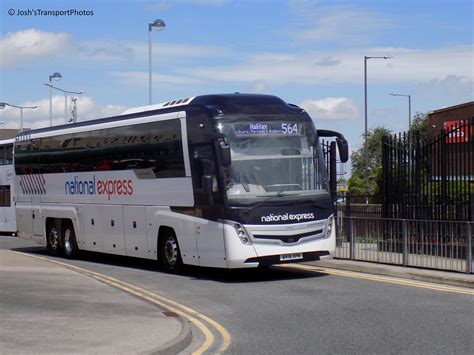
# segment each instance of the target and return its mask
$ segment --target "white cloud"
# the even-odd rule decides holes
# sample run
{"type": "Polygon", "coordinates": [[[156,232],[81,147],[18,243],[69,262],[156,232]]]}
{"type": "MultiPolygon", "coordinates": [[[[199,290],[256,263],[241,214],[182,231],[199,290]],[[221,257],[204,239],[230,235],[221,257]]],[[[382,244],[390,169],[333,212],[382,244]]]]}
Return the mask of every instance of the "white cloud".
{"type": "MultiPolygon", "coordinates": [[[[118,115],[125,111],[129,107],[118,105],[109,104],[105,106],[100,106],[95,103],[91,97],[87,96],[79,96],[77,100],[78,121],[82,121],[118,115]]],[[[23,110],[23,128],[36,128],[49,127],[50,123],[49,116],[49,98],[39,100],[23,102],[17,106],[38,106],[36,110],[28,109],[23,110]]],[[[54,126],[66,123],[65,114],[65,103],[64,96],[60,95],[56,95],[52,97],[52,120],[54,126]]],[[[4,122],[3,128],[20,128],[20,110],[13,107],[7,106],[5,109],[0,111],[0,121],[4,122]]],[[[71,109],[69,99],[67,109],[71,109]]],[[[68,111],[68,119],[70,115],[68,111]]]]}
{"type": "Polygon", "coordinates": [[[242,58],[243,62],[235,65],[210,67],[204,66],[189,69],[183,68],[180,72],[202,80],[229,82],[264,82],[268,84],[300,84],[315,85],[319,83],[330,84],[360,84],[363,77],[363,71],[364,55],[371,56],[381,56],[389,54],[395,57],[389,60],[377,59],[369,59],[368,64],[368,82],[407,82],[427,81],[435,79],[442,79],[448,76],[460,76],[472,81],[474,77],[472,66],[474,55],[472,45],[460,46],[435,49],[379,48],[373,48],[325,52],[305,52],[292,54],[272,53],[262,53],[242,58]]]}
{"type": "Polygon", "coordinates": [[[297,0],[289,0],[290,8],[297,15],[296,29],[290,32],[296,38],[304,41],[323,42],[330,42],[333,44],[350,44],[351,46],[370,43],[375,36],[380,36],[383,30],[387,28],[391,25],[386,15],[378,12],[364,9],[350,5],[345,5],[338,3],[323,4],[317,1],[297,0]]]}
{"type": "MultiPolygon", "coordinates": [[[[35,28],[9,33],[0,39],[0,67],[13,67],[22,64],[36,64],[38,59],[42,59],[60,56],[68,62],[103,62],[108,64],[115,63],[143,63],[148,61],[148,45],[145,40],[140,42],[128,41],[109,41],[99,40],[75,41],[66,33],[46,32],[35,28]]],[[[153,45],[160,55],[155,52],[154,61],[159,62],[183,62],[200,58],[212,58],[227,57],[231,55],[231,51],[225,47],[171,43],[161,43],[157,40],[153,45]]]]}
{"type": "Polygon", "coordinates": [[[253,82],[248,89],[250,93],[266,94],[270,94],[271,92],[270,88],[264,83],[262,82],[253,82]]]}
{"type": "Polygon", "coordinates": [[[449,75],[441,79],[435,79],[419,83],[416,87],[414,92],[417,97],[424,99],[429,99],[432,97],[436,97],[443,96],[451,98],[463,98],[467,101],[474,100],[474,80],[463,76],[449,75]]]}
{"type": "Polygon", "coordinates": [[[329,97],[321,99],[312,99],[306,100],[300,103],[299,106],[305,109],[313,119],[317,121],[322,120],[334,120],[341,121],[354,120],[359,116],[357,108],[351,100],[341,97],[329,97]]]}
{"type": "Polygon", "coordinates": [[[57,33],[47,32],[36,29],[25,30],[9,33],[0,39],[0,66],[5,67],[13,67],[28,62],[33,63],[39,59],[48,57],[59,51],[66,51],[70,46],[70,39],[68,33],[57,33]]]}
{"type": "MultiPolygon", "coordinates": [[[[162,86],[163,84],[180,85],[192,85],[205,83],[205,81],[201,79],[195,77],[183,75],[168,75],[153,73],[153,86],[162,86]]],[[[148,72],[113,72],[112,75],[120,79],[123,83],[127,85],[142,86],[148,86],[149,74],[148,72]]]]}

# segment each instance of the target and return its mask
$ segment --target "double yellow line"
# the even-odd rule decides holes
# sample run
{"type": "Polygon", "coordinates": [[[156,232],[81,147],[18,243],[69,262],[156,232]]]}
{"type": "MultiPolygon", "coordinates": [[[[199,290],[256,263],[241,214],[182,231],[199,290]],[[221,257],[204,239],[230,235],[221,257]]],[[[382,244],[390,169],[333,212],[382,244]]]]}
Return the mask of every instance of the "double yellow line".
{"type": "Polygon", "coordinates": [[[159,306],[188,320],[202,332],[204,336],[204,343],[192,354],[201,354],[210,349],[213,345],[215,341],[215,337],[210,327],[219,333],[222,339],[222,343],[217,353],[222,353],[227,350],[231,342],[231,337],[227,330],[222,325],[203,314],[181,304],[144,289],[109,276],[105,275],[86,269],[58,261],[34,255],[12,251],[11,252],[38,259],[53,263],[93,278],[101,282],[117,288],[137,297],[159,306]]]}
{"type": "Polygon", "coordinates": [[[388,276],[382,276],[349,271],[345,271],[333,269],[317,267],[308,265],[294,264],[289,264],[287,265],[281,265],[277,267],[284,268],[293,269],[326,274],[360,279],[381,282],[414,287],[434,290],[438,291],[469,295],[474,295],[474,289],[471,289],[459,287],[444,285],[427,282],[411,280],[388,276]]]}

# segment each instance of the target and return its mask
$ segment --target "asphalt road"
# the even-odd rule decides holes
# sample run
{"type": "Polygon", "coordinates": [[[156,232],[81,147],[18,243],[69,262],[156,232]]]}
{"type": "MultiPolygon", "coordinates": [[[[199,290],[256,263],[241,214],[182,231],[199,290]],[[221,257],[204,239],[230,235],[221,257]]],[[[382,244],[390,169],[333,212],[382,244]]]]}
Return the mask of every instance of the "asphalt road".
{"type": "MultiPolygon", "coordinates": [[[[474,296],[461,294],[321,273],[275,267],[265,270],[229,271],[225,270],[190,268],[182,275],[169,275],[156,269],[155,263],[149,261],[91,253],[85,253],[77,260],[71,261],[59,258],[51,258],[103,274],[140,287],[189,307],[209,317],[222,325],[232,337],[227,353],[277,354],[354,353],[474,353],[474,296]]],[[[47,252],[41,248],[29,248],[26,242],[0,237],[0,248],[19,248],[23,251],[45,256],[47,252]]],[[[194,329],[195,342],[201,341],[198,330],[194,329]]],[[[219,347],[218,341],[209,352],[215,352],[219,347]]]]}

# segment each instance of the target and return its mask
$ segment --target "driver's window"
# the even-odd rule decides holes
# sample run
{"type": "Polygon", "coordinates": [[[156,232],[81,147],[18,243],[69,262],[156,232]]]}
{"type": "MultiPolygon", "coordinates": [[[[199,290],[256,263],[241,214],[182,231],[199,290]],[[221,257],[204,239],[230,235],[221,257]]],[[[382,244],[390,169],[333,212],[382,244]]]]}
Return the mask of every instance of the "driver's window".
{"type": "Polygon", "coordinates": [[[192,156],[193,174],[194,186],[199,190],[203,190],[203,177],[211,179],[212,183],[212,192],[218,192],[217,174],[217,170],[215,164],[216,158],[215,160],[214,147],[210,144],[200,144],[194,146],[192,150],[192,156]]]}

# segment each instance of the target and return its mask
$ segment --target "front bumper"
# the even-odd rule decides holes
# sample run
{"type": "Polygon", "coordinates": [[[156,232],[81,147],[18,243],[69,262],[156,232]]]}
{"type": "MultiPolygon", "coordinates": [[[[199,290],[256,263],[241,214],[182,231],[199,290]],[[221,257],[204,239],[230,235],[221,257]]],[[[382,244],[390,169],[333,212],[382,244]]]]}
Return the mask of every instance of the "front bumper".
{"type": "Polygon", "coordinates": [[[326,238],[327,219],[322,220],[290,225],[244,225],[251,242],[244,245],[238,237],[234,228],[231,223],[224,225],[224,232],[227,264],[229,268],[243,268],[256,267],[264,265],[310,261],[332,258],[335,253],[335,228],[333,228],[330,238],[326,238]],[[302,254],[303,258],[281,261],[279,256],[288,254],[302,254]]]}

